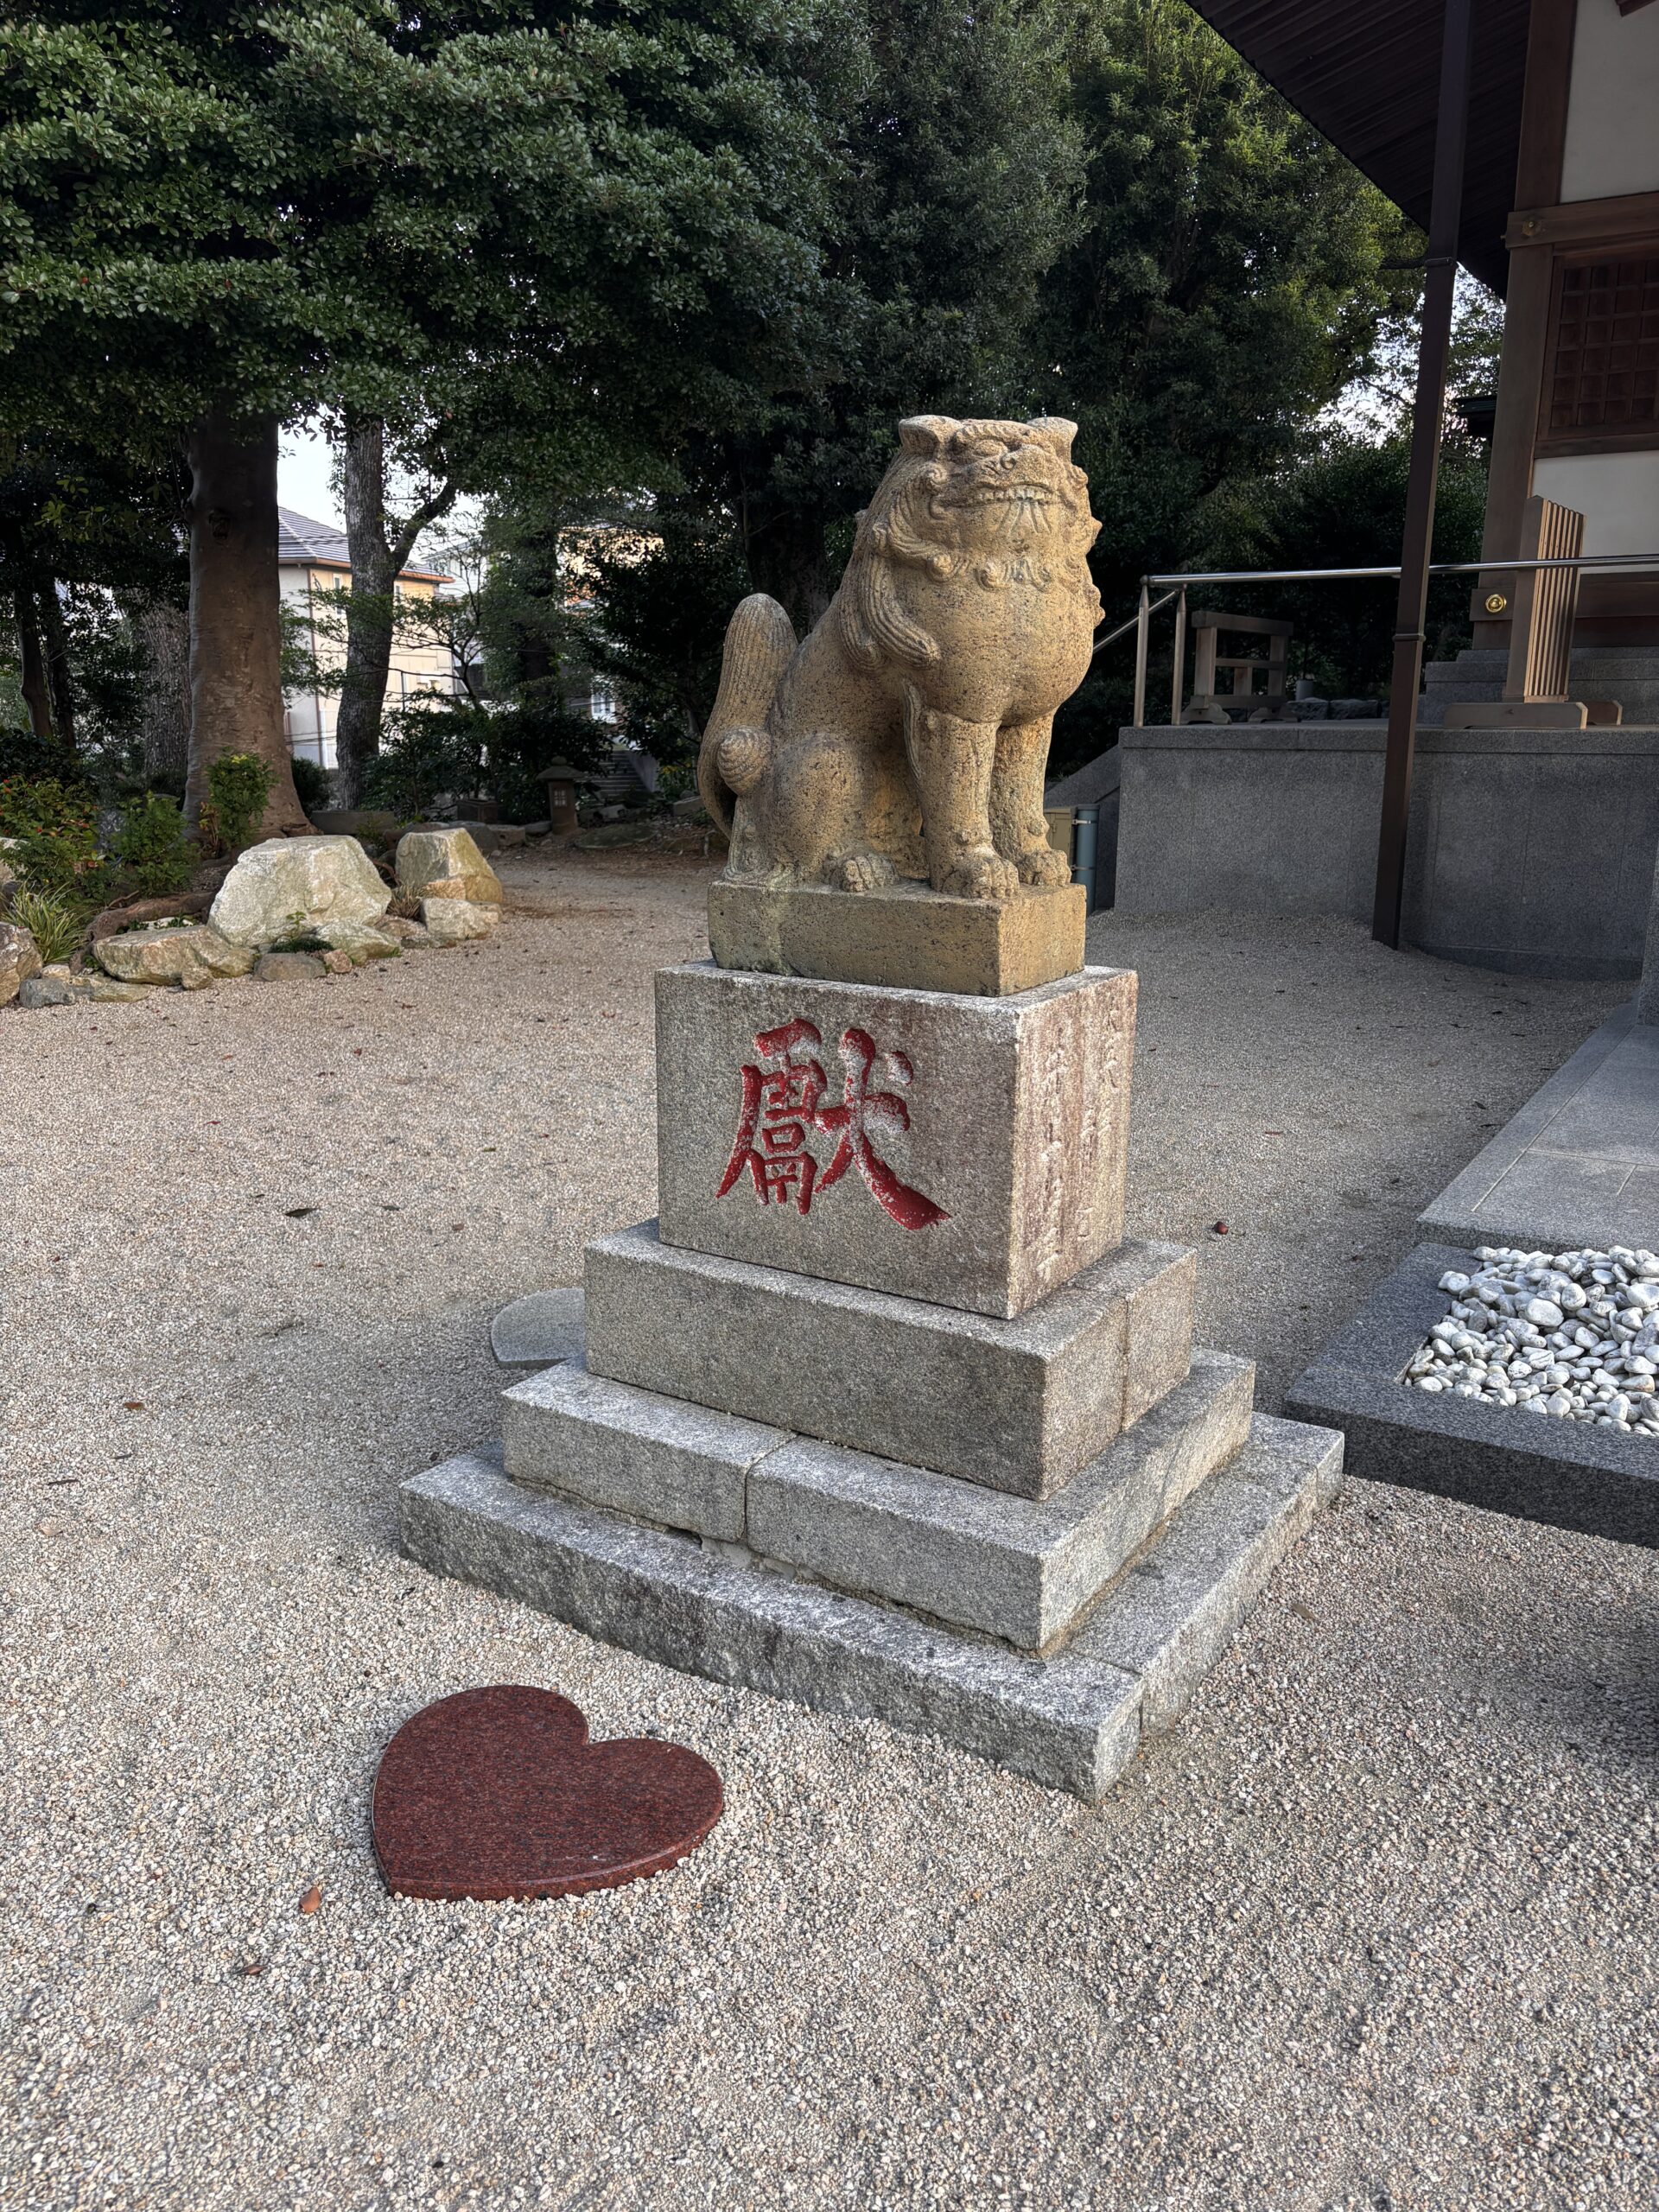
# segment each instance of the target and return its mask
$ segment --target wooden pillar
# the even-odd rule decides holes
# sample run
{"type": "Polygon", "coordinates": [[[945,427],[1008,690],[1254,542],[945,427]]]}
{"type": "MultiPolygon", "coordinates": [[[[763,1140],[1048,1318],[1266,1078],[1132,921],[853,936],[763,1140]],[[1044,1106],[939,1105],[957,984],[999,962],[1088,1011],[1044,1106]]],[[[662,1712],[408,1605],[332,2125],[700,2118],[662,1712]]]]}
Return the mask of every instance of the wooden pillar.
{"type": "Polygon", "coordinates": [[[1473,0],[1446,0],[1427,264],[1393,667],[1373,920],[1373,938],[1393,948],[1400,942],[1410,792],[1462,201],[1472,52],[1473,0]]]}

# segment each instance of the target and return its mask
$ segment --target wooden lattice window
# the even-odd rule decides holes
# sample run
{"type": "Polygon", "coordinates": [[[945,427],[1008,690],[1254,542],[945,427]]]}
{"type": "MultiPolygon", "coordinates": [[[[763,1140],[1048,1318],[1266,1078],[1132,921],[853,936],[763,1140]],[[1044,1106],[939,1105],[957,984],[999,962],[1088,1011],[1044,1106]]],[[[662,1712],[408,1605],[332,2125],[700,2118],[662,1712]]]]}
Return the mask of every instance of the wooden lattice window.
{"type": "Polygon", "coordinates": [[[1652,443],[1659,431],[1659,254],[1567,263],[1558,268],[1549,371],[1546,382],[1541,446],[1568,449],[1652,443]]]}

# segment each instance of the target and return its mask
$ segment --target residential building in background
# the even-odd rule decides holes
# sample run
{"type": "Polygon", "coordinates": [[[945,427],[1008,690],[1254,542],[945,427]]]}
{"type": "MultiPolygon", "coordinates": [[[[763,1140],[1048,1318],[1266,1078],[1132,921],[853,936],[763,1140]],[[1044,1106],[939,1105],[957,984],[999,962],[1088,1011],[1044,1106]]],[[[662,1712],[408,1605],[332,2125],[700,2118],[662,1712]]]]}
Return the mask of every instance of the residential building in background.
{"type": "MultiPolygon", "coordinates": [[[[332,595],[351,587],[349,551],[344,533],[333,525],[279,506],[279,577],[283,607],[300,618],[317,664],[338,669],[345,659],[344,626],[332,595]]],[[[395,630],[385,704],[392,710],[420,693],[452,696],[458,688],[449,644],[435,632],[429,640],[405,625],[395,630]]],[[[330,770],[336,766],[335,731],[339,704],[338,689],[318,688],[286,691],[284,722],[292,753],[330,770]]],[[[411,566],[400,572],[395,589],[402,601],[433,601],[454,579],[442,572],[411,566]]]]}

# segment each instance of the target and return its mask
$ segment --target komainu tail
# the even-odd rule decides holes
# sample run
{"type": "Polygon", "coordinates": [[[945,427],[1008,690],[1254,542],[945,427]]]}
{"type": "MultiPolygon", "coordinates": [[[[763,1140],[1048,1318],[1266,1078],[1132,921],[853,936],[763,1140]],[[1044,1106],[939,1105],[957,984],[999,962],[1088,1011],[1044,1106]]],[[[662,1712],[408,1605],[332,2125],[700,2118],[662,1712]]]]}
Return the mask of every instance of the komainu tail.
{"type": "Polygon", "coordinates": [[[733,797],[752,788],[760,779],[770,756],[771,742],[764,725],[777,687],[798,644],[789,617],[779,603],[764,593],[746,597],[734,613],[726,632],[719,691],[702,741],[698,766],[698,787],[705,807],[728,836],[733,830],[733,797]]]}

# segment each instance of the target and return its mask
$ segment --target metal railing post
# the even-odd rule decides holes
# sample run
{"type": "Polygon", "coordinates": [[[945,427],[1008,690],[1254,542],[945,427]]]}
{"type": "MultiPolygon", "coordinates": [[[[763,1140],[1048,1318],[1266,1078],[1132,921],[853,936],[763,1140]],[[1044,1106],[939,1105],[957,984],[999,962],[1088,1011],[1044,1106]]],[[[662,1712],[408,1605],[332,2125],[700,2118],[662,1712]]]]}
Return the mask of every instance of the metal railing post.
{"type": "Polygon", "coordinates": [[[1141,586],[1138,614],[1134,701],[1133,727],[1139,728],[1145,727],[1146,693],[1149,650],[1150,608],[1149,587],[1144,581],[1141,586]]]}
{"type": "Polygon", "coordinates": [[[1182,715],[1187,606],[1187,594],[1184,587],[1179,594],[1174,620],[1173,666],[1172,690],[1171,726],[1180,727],[1182,715]]]}
{"type": "Polygon", "coordinates": [[[1374,940],[1397,949],[1401,938],[1411,791],[1443,420],[1459,239],[1473,50],[1473,0],[1446,0],[1428,242],[1391,682],[1372,925],[1374,940]]]}

